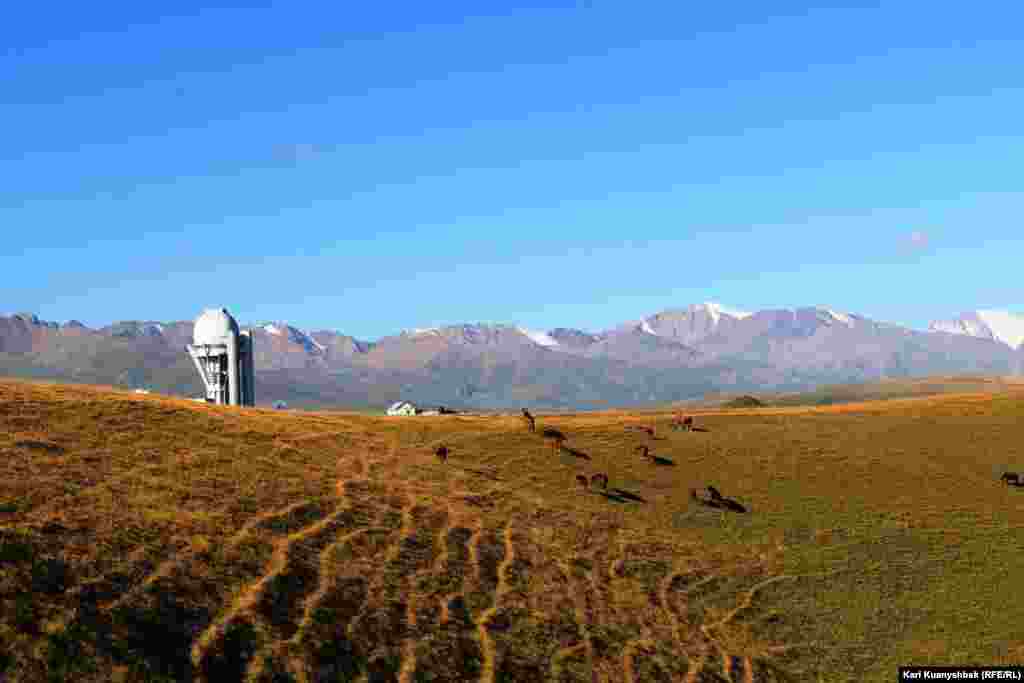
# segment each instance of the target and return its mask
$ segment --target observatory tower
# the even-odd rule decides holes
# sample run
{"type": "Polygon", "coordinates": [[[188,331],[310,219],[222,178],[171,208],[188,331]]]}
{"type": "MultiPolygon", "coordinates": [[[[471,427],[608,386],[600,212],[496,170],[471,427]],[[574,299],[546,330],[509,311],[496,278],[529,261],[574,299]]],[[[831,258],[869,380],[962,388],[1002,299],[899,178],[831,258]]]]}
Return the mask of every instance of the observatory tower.
{"type": "Polygon", "coordinates": [[[194,362],[206,388],[206,401],[210,403],[246,406],[255,406],[253,337],[251,331],[240,331],[237,321],[224,309],[206,309],[195,321],[192,345],[187,345],[186,349],[194,362]]]}

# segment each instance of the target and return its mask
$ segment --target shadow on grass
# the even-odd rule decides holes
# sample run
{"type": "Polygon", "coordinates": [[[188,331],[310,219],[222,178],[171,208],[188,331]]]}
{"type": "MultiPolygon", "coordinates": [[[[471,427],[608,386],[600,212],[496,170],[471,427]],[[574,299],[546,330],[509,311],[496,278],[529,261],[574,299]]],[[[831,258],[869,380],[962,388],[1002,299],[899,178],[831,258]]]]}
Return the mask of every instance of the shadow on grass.
{"type": "Polygon", "coordinates": [[[697,497],[693,499],[703,506],[708,507],[727,510],[732,512],[743,513],[749,512],[747,508],[737,501],[727,498],[714,499],[697,497]]]}
{"type": "Polygon", "coordinates": [[[5,564],[29,564],[36,558],[36,551],[29,539],[21,537],[17,534],[0,531],[0,563],[5,564]]]}
{"type": "Polygon", "coordinates": [[[745,513],[749,510],[736,500],[722,496],[718,490],[709,485],[707,495],[701,494],[700,496],[695,489],[690,489],[690,498],[695,502],[706,507],[710,507],[740,513],[745,513]]]}
{"type": "Polygon", "coordinates": [[[607,491],[599,491],[598,493],[607,499],[612,501],[621,503],[632,502],[638,502],[643,503],[647,502],[646,499],[639,495],[619,488],[614,488],[607,491]]]}
{"type": "Polygon", "coordinates": [[[368,667],[367,657],[357,648],[353,642],[340,633],[335,633],[332,637],[322,642],[311,650],[312,669],[310,675],[312,681],[343,681],[356,680],[368,667]]]}
{"type": "Polygon", "coordinates": [[[707,432],[711,431],[707,428],[703,427],[698,427],[694,426],[696,427],[692,427],[690,431],[697,432],[707,432]]]}
{"type": "Polygon", "coordinates": [[[663,457],[657,456],[652,456],[652,462],[657,465],[662,466],[674,466],[677,464],[675,462],[669,459],[663,457]]]}
{"type": "MultiPolygon", "coordinates": [[[[190,651],[194,637],[209,623],[210,616],[205,610],[186,607],[169,595],[158,596],[156,604],[144,607],[124,606],[107,613],[98,609],[96,592],[86,590],[79,596],[75,618],[66,627],[46,637],[45,657],[51,680],[77,680],[83,674],[97,672],[97,656],[107,657],[129,668],[152,683],[192,680],[193,674],[190,651]]],[[[248,652],[246,634],[230,634],[224,648],[248,652]]],[[[237,654],[234,659],[245,659],[237,654]]]]}
{"type": "Polygon", "coordinates": [[[49,442],[29,439],[31,440],[22,440],[15,442],[14,446],[30,450],[42,451],[49,454],[63,454],[66,450],[59,445],[49,442]]]}
{"type": "Polygon", "coordinates": [[[563,447],[562,452],[571,456],[589,461],[591,458],[588,454],[573,448],[567,447],[563,447]]]}
{"type": "Polygon", "coordinates": [[[70,568],[65,562],[56,558],[45,558],[33,562],[31,573],[32,577],[31,583],[33,592],[37,593],[56,594],[63,593],[71,583],[70,568]]]}
{"type": "MultiPolygon", "coordinates": [[[[193,674],[190,653],[193,637],[210,622],[210,615],[206,610],[186,607],[170,595],[163,594],[157,597],[156,604],[144,607],[122,606],[109,613],[98,610],[94,596],[87,592],[80,599],[77,616],[67,628],[51,636],[48,657],[51,669],[69,674],[91,670],[92,653],[102,654],[145,675],[151,681],[173,681],[190,680],[193,674]]],[[[235,637],[224,645],[243,650],[235,637]]]]}
{"type": "Polygon", "coordinates": [[[203,658],[200,669],[207,680],[214,681],[243,681],[247,668],[256,652],[257,634],[252,623],[245,619],[236,619],[229,623],[224,632],[207,655],[203,658]]]}
{"type": "Polygon", "coordinates": [[[464,470],[463,471],[475,474],[492,481],[499,482],[503,480],[498,476],[492,472],[484,470],[466,467],[460,469],[464,470]]]}

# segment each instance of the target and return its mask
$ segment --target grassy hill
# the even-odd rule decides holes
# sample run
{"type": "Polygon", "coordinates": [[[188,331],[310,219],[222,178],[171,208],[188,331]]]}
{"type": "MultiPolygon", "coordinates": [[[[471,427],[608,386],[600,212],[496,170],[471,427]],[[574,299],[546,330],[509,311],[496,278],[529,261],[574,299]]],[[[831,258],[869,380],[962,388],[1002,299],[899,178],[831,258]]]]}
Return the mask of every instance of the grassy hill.
{"type": "Polygon", "coordinates": [[[511,416],[388,418],[353,414],[242,410],[81,386],[5,381],[0,384],[0,643],[0,679],[10,681],[206,680],[217,681],[890,681],[900,663],[1021,663],[1024,659],[1024,604],[1014,598],[1024,576],[1024,489],[998,484],[1002,469],[1024,469],[1024,389],[828,406],[694,411],[699,432],[671,432],[668,413],[615,412],[538,417],[539,427],[555,426],[569,437],[561,454],[511,416]],[[703,506],[688,493],[711,483],[748,510],[735,513],[703,506]],[[574,476],[607,472],[609,491],[583,490],[574,476]],[[431,454],[442,442],[452,450],[446,465],[431,454]],[[658,457],[652,463],[632,454],[643,443],[658,457]],[[630,428],[654,425],[655,437],[630,428]]]}
{"type": "Polygon", "coordinates": [[[755,396],[727,394],[721,393],[707,395],[704,399],[677,403],[681,407],[703,408],[744,407],[756,407],[748,404],[751,397],[768,406],[807,406],[830,405],[900,398],[923,397],[955,393],[1006,393],[1024,385],[1024,377],[1005,376],[961,375],[957,376],[938,376],[919,378],[888,378],[872,382],[823,385],[808,391],[759,393],[755,396]]]}

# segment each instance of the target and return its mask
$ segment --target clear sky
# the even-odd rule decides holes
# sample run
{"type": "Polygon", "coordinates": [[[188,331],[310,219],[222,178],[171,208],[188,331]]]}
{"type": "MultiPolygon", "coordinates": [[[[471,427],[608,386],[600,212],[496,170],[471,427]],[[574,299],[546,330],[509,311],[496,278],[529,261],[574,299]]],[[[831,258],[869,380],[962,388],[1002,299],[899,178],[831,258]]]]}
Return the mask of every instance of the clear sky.
{"type": "Polygon", "coordinates": [[[597,330],[673,307],[711,300],[742,310],[819,304],[915,327],[977,307],[1024,311],[1024,55],[1022,2],[895,1],[878,3],[710,2],[482,2],[281,2],[200,8],[198,2],[9,3],[0,30],[0,312],[28,311],[57,322],[75,318],[93,327],[124,319],[191,320],[203,307],[226,305],[242,322],[286,321],[303,328],[330,328],[368,340],[413,327],[476,321],[597,330]]]}

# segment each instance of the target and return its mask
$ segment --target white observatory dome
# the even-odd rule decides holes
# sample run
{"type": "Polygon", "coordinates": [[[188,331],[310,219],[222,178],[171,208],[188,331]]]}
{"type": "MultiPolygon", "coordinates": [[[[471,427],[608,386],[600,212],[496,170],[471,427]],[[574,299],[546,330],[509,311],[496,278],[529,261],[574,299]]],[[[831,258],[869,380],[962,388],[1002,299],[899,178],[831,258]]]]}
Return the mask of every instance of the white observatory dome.
{"type": "Polygon", "coordinates": [[[193,336],[195,345],[204,345],[225,344],[230,337],[239,336],[239,327],[236,321],[223,307],[219,309],[207,309],[195,320],[193,336]]]}

